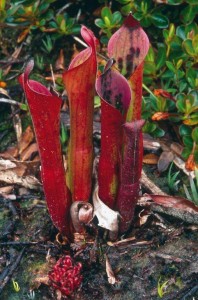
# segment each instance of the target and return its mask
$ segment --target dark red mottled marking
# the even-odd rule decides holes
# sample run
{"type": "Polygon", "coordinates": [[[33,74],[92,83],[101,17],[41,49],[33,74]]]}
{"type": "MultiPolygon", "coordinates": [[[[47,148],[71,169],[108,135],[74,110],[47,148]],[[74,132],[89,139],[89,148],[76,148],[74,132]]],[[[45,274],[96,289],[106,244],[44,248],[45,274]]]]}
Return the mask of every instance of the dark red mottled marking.
{"type": "Polygon", "coordinates": [[[105,68],[105,72],[97,79],[96,86],[97,92],[101,98],[101,153],[99,163],[98,174],[99,192],[99,196],[103,202],[111,208],[115,208],[115,201],[116,197],[120,171],[120,161],[122,149],[123,130],[124,116],[129,105],[131,97],[131,93],[129,85],[126,79],[116,71],[105,68]]]}
{"type": "Polygon", "coordinates": [[[121,72],[123,68],[123,58],[119,57],[118,60],[118,67],[121,72]]]}

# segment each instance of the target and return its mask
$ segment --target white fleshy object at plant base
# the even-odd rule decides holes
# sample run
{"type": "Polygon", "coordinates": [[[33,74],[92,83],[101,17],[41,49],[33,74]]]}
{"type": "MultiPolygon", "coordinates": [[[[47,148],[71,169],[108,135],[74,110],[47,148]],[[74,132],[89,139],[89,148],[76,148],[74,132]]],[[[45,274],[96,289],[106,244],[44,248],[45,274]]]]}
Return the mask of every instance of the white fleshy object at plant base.
{"type": "Polygon", "coordinates": [[[120,213],[111,209],[106,205],[105,205],[99,197],[98,194],[98,186],[97,186],[94,191],[93,195],[94,215],[95,216],[97,217],[98,221],[98,226],[102,227],[112,232],[118,232],[119,226],[119,219],[121,218],[120,213]]]}

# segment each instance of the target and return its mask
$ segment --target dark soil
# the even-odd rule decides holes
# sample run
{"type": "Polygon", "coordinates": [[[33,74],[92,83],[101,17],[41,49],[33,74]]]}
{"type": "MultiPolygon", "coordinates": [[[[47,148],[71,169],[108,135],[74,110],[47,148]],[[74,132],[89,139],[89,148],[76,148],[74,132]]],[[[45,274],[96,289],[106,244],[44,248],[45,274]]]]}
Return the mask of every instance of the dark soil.
{"type": "MultiPolygon", "coordinates": [[[[71,254],[76,261],[81,261],[83,265],[83,281],[79,290],[71,298],[84,300],[99,299],[126,299],[147,299],[160,299],[159,295],[162,290],[163,299],[187,299],[191,300],[198,299],[198,245],[197,241],[198,233],[197,227],[188,224],[184,224],[176,219],[151,213],[144,225],[140,226],[137,221],[127,237],[135,236],[135,240],[130,241],[113,246],[104,240],[104,232],[98,232],[96,241],[92,235],[86,244],[77,242],[67,245],[60,245],[56,240],[56,232],[47,213],[44,201],[32,199],[15,201],[11,203],[18,210],[15,216],[6,202],[1,199],[1,237],[0,276],[2,291],[1,300],[34,299],[57,299],[55,292],[52,288],[42,284],[38,287],[35,278],[47,275],[46,264],[46,256],[49,251],[51,256],[57,259],[63,254],[71,254]],[[105,264],[105,255],[107,255],[117,280],[114,286],[108,283],[105,264]],[[15,270],[11,273],[9,282],[4,286],[5,272],[9,272],[24,248],[22,258],[15,270]],[[14,289],[12,280],[16,281],[20,288],[18,292],[14,289]],[[34,298],[30,297],[30,291],[34,287],[34,298]],[[35,245],[29,244],[36,241],[35,245]],[[161,288],[164,283],[164,289],[161,288]]],[[[137,208],[137,216],[139,208],[137,208]]]]}

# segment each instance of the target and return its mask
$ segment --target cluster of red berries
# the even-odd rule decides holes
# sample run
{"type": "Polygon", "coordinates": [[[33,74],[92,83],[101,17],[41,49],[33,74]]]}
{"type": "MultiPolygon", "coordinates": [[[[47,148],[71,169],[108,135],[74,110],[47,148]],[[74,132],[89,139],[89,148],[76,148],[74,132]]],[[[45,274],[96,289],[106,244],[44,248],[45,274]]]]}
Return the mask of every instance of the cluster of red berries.
{"type": "Polygon", "coordinates": [[[68,296],[72,294],[80,285],[82,281],[82,274],[81,276],[82,264],[78,263],[74,265],[72,259],[68,254],[67,256],[60,258],[57,262],[53,269],[49,274],[49,278],[51,282],[51,285],[56,289],[60,290],[63,294],[68,296]]]}

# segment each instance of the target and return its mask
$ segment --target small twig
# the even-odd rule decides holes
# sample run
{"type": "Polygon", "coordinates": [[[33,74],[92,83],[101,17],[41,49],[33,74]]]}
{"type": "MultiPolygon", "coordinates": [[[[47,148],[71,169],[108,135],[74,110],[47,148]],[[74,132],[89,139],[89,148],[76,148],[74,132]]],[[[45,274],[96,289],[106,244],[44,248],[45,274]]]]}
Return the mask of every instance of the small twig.
{"type": "Polygon", "coordinates": [[[154,194],[157,195],[168,195],[162,191],[159,187],[155,185],[153,181],[151,181],[145,173],[143,170],[142,173],[141,177],[140,182],[142,186],[146,191],[148,193],[154,194]]]}
{"type": "Polygon", "coordinates": [[[13,264],[10,265],[10,264],[6,267],[9,268],[9,271],[7,271],[5,276],[1,281],[0,286],[0,294],[1,294],[6,285],[10,280],[14,272],[20,263],[21,260],[23,256],[25,251],[25,246],[21,251],[17,258],[16,259],[13,264]]]}
{"type": "Polygon", "coordinates": [[[22,107],[27,109],[27,105],[23,103],[18,102],[14,100],[5,98],[0,98],[0,102],[6,103],[17,106],[21,108],[22,107]]]}
{"type": "Polygon", "coordinates": [[[70,6],[71,6],[72,3],[70,3],[72,2],[68,3],[62,7],[60,7],[62,8],[58,10],[56,15],[59,15],[60,14],[66,9],[70,6]]]}
{"type": "Polygon", "coordinates": [[[56,86],[55,79],[53,70],[52,65],[51,63],[50,65],[51,77],[52,77],[53,87],[55,90],[56,86]]]}
{"type": "Polygon", "coordinates": [[[15,206],[14,205],[12,201],[9,201],[5,200],[3,201],[5,206],[10,210],[12,214],[15,219],[19,219],[19,216],[15,206]]]}
{"type": "Polygon", "coordinates": [[[5,98],[0,98],[0,102],[8,103],[14,105],[19,106],[22,104],[14,100],[5,98]]]}
{"type": "MultiPolygon", "coordinates": [[[[75,40],[80,44],[86,48],[89,46],[78,37],[74,36],[72,36],[74,39],[75,40]]],[[[109,58],[108,58],[101,54],[97,52],[96,51],[97,56],[107,61],[108,61],[109,58]]]]}
{"type": "Polygon", "coordinates": [[[147,86],[143,83],[142,86],[149,94],[157,100],[158,100],[158,99],[147,86]]]}
{"type": "Polygon", "coordinates": [[[0,66],[1,64],[6,66],[3,67],[9,67],[7,66],[14,64],[23,63],[28,59],[26,58],[27,59],[22,58],[24,59],[16,59],[4,60],[0,60],[0,66]]]}
{"type": "Polygon", "coordinates": [[[3,232],[0,237],[0,241],[1,240],[9,239],[7,238],[13,234],[16,222],[16,220],[12,221],[8,221],[7,224],[6,222],[4,228],[2,230],[3,232]]]}
{"type": "Polygon", "coordinates": [[[17,109],[15,105],[11,105],[11,109],[13,116],[13,123],[17,139],[18,144],[19,143],[21,139],[22,133],[22,124],[21,119],[19,115],[19,113],[16,113],[16,109],[18,112],[18,107],[17,109]]]}
{"type": "Polygon", "coordinates": [[[30,200],[41,199],[42,197],[38,195],[34,195],[32,194],[28,195],[24,194],[26,195],[20,195],[12,194],[6,195],[0,194],[0,202],[6,201],[10,200],[8,201],[17,201],[30,200]]]}
{"type": "Polygon", "coordinates": [[[0,247],[11,246],[32,246],[37,245],[50,248],[54,248],[56,246],[54,245],[44,244],[43,240],[41,243],[40,241],[36,242],[22,242],[16,241],[12,241],[10,242],[2,242],[0,243],[0,247]]]}

